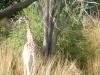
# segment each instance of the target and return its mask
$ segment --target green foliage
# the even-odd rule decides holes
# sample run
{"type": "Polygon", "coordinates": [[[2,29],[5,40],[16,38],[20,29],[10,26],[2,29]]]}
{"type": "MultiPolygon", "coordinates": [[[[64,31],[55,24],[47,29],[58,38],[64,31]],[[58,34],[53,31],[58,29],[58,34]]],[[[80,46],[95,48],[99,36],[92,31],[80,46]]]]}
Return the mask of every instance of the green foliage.
{"type": "Polygon", "coordinates": [[[11,32],[10,33],[10,34],[5,42],[6,44],[6,50],[12,53],[12,54],[14,58],[15,59],[11,61],[16,62],[17,62],[19,56],[20,58],[22,54],[21,54],[26,40],[26,36],[25,38],[26,34],[26,32],[25,34],[26,30],[25,25],[21,25],[23,26],[18,26],[16,29],[11,32]]]}
{"type": "Polygon", "coordinates": [[[4,37],[2,36],[6,36],[10,33],[7,31],[6,31],[4,27],[0,26],[0,33],[1,35],[0,36],[4,37]]]}
{"type": "Polygon", "coordinates": [[[57,45],[57,50],[58,50],[57,52],[59,56],[65,59],[66,58],[67,58],[71,61],[77,59],[78,61],[78,63],[77,63],[80,67],[81,69],[85,69],[88,67],[86,67],[89,60],[94,61],[96,57],[100,52],[100,48],[99,46],[100,42],[99,37],[99,32],[100,32],[98,28],[96,28],[96,27],[92,29],[92,28],[85,30],[83,29],[82,25],[78,23],[78,24],[74,22],[74,25],[73,23],[69,24],[65,30],[59,35],[59,39],[57,45]]]}
{"type": "Polygon", "coordinates": [[[4,19],[0,21],[0,41],[4,40],[8,37],[9,33],[10,28],[9,30],[10,27],[6,27],[9,26],[9,25],[7,21],[7,19],[4,19]]]}

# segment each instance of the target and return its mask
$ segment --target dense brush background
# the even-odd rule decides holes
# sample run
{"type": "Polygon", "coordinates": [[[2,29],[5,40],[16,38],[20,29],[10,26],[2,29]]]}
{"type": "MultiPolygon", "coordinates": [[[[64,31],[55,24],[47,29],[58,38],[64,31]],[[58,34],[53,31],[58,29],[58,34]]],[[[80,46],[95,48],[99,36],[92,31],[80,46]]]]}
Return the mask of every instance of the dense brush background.
{"type": "MultiPolygon", "coordinates": [[[[94,15],[93,13],[91,14],[90,15],[94,21],[94,22],[89,18],[86,16],[84,16],[84,18],[82,22],[84,26],[84,28],[81,23],[72,22],[74,21],[72,18],[68,26],[62,32],[59,36],[59,38],[57,44],[57,51],[55,59],[50,63],[47,64],[45,73],[48,75],[51,73],[51,75],[100,75],[100,15],[99,11],[94,15]],[[52,65],[52,68],[49,66],[52,65]],[[51,69],[53,70],[50,70],[51,69]]],[[[0,75],[23,75],[23,66],[22,53],[23,47],[26,41],[26,26],[25,24],[17,26],[16,28],[11,29],[11,28],[9,24],[9,20],[5,18],[0,23],[0,75]]],[[[23,10],[23,12],[29,19],[31,26],[31,31],[33,35],[33,36],[37,43],[41,48],[42,51],[43,35],[43,24],[37,10],[34,5],[32,5],[27,8],[23,10]]],[[[40,66],[38,73],[38,75],[43,75],[42,72],[42,66],[40,66]]],[[[20,14],[18,14],[17,16],[16,14],[16,19],[19,18],[20,14]]]]}

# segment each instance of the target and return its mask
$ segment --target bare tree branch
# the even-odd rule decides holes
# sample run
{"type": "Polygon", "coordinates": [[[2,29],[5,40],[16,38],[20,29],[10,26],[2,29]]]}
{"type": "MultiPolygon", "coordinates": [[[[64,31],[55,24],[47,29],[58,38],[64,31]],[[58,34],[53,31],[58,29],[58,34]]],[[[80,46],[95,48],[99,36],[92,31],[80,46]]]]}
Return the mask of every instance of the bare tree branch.
{"type": "MultiPolygon", "coordinates": [[[[60,18],[60,14],[62,11],[62,5],[61,7],[62,1],[60,0],[58,6],[58,11],[56,19],[56,23],[58,23],[58,22],[60,18]]],[[[58,25],[59,24],[57,24],[57,25],[58,25]]]]}
{"type": "Polygon", "coordinates": [[[56,0],[50,0],[50,8],[49,13],[52,18],[54,17],[54,13],[56,12],[55,8],[56,0]]]}
{"type": "Polygon", "coordinates": [[[36,3],[40,16],[43,18],[43,10],[41,5],[37,2],[36,3]]]}
{"type": "MultiPolygon", "coordinates": [[[[60,29],[59,27],[59,32],[61,32],[65,27],[66,29],[66,25],[67,26],[70,19],[73,13],[73,11],[76,6],[76,1],[77,0],[73,1],[70,7],[68,6],[70,10],[69,11],[68,16],[63,25],[60,29]]],[[[66,2],[65,3],[66,5],[66,2]]]]}
{"type": "Polygon", "coordinates": [[[24,1],[19,3],[15,5],[10,6],[1,11],[0,12],[0,20],[9,15],[12,13],[16,12],[23,9],[24,8],[25,8],[31,4],[35,1],[37,0],[26,0],[24,1]]]}
{"type": "Polygon", "coordinates": [[[56,0],[55,3],[54,11],[55,10],[56,10],[58,6],[59,0],[56,0]]]}
{"type": "Polygon", "coordinates": [[[67,26],[70,19],[71,15],[69,15],[63,25],[61,29],[59,30],[62,31],[65,27],[66,29],[66,25],[67,26]]]}
{"type": "Polygon", "coordinates": [[[64,3],[62,3],[62,0],[60,0],[58,3],[58,9],[55,20],[55,27],[59,29],[58,25],[60,22],[60,15],[64,6],[64,3]]]}

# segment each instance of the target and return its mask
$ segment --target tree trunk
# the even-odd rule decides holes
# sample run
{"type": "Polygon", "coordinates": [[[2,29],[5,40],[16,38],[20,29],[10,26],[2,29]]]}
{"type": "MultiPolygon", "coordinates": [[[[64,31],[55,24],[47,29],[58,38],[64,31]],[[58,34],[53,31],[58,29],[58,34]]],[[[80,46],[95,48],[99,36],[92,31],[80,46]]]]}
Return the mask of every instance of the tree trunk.
{"type": "Polygon", "coordinates": [[[43,47],[43,54],[44,56],[48,56],[48,29],[46,25],[44,25],[44,34],[43,47]]]}
{"type": "Polygon", "coordinates": [[[48,35],[48,52],[50,56],[50,53],[52,41],[53,29],[54,24],[52,18],[50,16],[49,20],[49,24],[48,35]]]}
{"type": "Polygon", "coordinates": [[[39,11],[40,14],[43,20],[44,26],[44,33],[43,48],[43,53],[46,58],[45,60],[47,61],[48,57],[50,57],[52,59],[56,53],[56,45],[58,38],[58,34],[65,28],[69,21],[71,15],[68,13],[68,16],[65,21],[64,24],[62,22],[61,24],[60,15],[61,14],[63,9],[65,5],[65,2],[61,0],[57,1],[58,0],[45,0],[43,1],[44,3],[42,6],[40,3],[40,6],[37,2],[37,4],[39,11]]]}
{"type": "Polygon", "coordinates": [[[52,59],[56,53],[56,45],[58,38],[58,34],[60,33],[58,29],[56,28],[54,31],[54,36],[53,36],[51,48],[50,53],[50,58],[52,59]]]}
{"type": "Polygon", "coordinates": [[[43,17],[42,15],[44,26],[44,35],[43,48],[43,53],[45,57],[48,57],[48,35],[49,23],[49,1],[47,0],[45,0],[44,4],[45,6],[43,10],[44,10],[43,13],[43,17]]]}

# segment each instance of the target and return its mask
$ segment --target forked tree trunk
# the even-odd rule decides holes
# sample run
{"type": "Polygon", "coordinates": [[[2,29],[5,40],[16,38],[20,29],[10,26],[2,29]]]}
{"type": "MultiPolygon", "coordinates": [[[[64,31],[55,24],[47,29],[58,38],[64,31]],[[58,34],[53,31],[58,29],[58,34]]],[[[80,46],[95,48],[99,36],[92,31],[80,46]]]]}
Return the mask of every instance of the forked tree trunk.
{"type": "Polygon", "coordinates": [[[44,26],[44,35],[43,48],[43,52],[46,57],[46,59],[50,57],[52,59],[54,56],[56,52],[56,45],[58,37],[59,32],[58,31],[56,28],[53,33],[53,29],[50,29],[53,27],[49,28],[46,28],[48,27],[44,26]]]}
{"type": "Polygon", "coordinates": [[[62,25],[60,21],[60,15],[62,12],[63,7],[64,9],[65,4],[63,0],[58,0],[60,1],[56,0],[44,0],[43,2],[44,4],[43,5],[39,4],[38,3],[37,1],[37,7],[38,5],[39,12],[43,20],[44,28],[44,33],[43,48],[43,53],[47,60],[49,56],[51,59],[52,59],[56,53],[56,45],[58,38],[59,33],[65,28],[69,21],[71,15],[68,16],[68,19],[67,17],[64,23],[64,25],[63,23],[62,25]],[[60,28],[59,25],[60,23],[61,25],[60,24],[60,28]]]}

